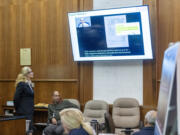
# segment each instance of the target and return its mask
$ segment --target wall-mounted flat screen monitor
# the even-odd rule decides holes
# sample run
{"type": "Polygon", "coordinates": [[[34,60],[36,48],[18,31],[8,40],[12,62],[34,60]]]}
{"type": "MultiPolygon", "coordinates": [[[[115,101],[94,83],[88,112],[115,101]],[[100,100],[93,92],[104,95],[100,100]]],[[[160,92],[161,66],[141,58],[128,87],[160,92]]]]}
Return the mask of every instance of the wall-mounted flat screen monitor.
{"type": "Polygon", "coordinates": [[[151,39],[149,17],[148,6],[138,6],[136,7],[131,7],[115,9],[98,10],[81,12],[68,13],[69,24],[71,39],[73,54],[75,61],[84,61],[107,60],[114,60],[149,59],[153,59],[152,50],[151,39]]]}

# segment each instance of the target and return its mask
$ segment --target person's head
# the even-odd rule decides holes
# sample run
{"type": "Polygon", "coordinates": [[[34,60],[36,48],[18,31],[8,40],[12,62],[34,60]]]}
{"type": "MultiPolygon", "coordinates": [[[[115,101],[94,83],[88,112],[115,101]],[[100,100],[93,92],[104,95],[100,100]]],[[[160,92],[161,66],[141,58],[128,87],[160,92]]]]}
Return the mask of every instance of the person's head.
{"type": "Polygon", "coordinates": [[[68,108],[70,109],[65,109],[63,110],[59,113],[61,118],[61,121],[65,130],[66,131],[70,131],[74,129],[80,128],[81,127],[90,135],[94,134],[93,133],[93,130],[89,123],[85,123],[84,120],[82,112],[80,110],[73,108],[68,108]]]}
{"type": "Polygon", "coordinates": [[[15,86],[18,86],[16,85],[20,82],[28,82],[29,81],[34,77],[34,73],[33,73],[31,68],[27,66],[26,66],[22,68],[20,73],[19,73],[17,77],[15,86]]]}
{"type": "Polygon", "coordinates": [[[59,103],[63,100],[62,99],[60,95],[59,91],[54,91],[52,95],[53,104],[54,103],[59,103]]]}
{"type": "Polygon", "coordinates": [[[26,66],[22,68],[21,73],[22,74],[28,78],[29,79],[33,78],[34,77],[34,73],[33,73],[31,68],[26,66]]]}
{"type": "Polygon", "coordinates": [[[145,121],[144,119],[145,126],[154,126],[155,124],[156,119],[157,115],[157,112],[153,110],[152,110],[148,112],[147,112],[145,116],[145,121]]]}

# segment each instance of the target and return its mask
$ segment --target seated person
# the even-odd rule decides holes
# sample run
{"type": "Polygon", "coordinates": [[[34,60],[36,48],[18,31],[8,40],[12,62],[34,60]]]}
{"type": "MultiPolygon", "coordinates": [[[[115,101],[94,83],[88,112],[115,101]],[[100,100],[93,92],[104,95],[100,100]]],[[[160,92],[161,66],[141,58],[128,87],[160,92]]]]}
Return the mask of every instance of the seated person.
{"type": "Polygon", "coordinates": [[[151,110],[153,111],[150,111],[146,113],[144,123],[145,127],[143,128],[139,131],[134,133],[133,135],[154,135],[154,129],[157,113],[158,112],[151,110]]]}
{"type": "Polygon", "coordinates": [[[66,108],[78,108],[77,106],[67,100],[63,100],[60,95],[58,91],[54,91],[52,97],[53,103],[51,104],[49,104],[48,109],[48,125],[44,130],[44,134],[47,135],[61,135],[64,131],[63,127],[61,126],[61,122],[59,114],[59,112],[66,108]]]}
{"type": "Polygon", "coordinates": [[[82,112],[80,110],[72,108],[68,109],[65,109],[59,113],[60,117],[61,117],[61,121],[64,128],[65,132],[66,133],[70,135],[93,135],[93,129],[90,125],[89,123],[85,123],[84,120],[82,112]]]}

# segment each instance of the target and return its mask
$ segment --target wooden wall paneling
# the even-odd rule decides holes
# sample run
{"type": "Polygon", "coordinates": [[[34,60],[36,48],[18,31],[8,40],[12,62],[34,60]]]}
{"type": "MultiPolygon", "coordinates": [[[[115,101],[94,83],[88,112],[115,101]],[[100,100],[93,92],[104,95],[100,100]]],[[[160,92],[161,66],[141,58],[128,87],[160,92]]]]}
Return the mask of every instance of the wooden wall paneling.
{"type": "Polygon", "coordinates": [[[85,10],[93,10],[93,0],[84,0],[84,5],[83,3],[84,9],[85,10]]]}
{"type": "Polygon", "coordinates": [[[47,82],[49,83],[45,82],[36,82],[35,88],[36,96],[35,94],[36,98],[36,103],[44,101],[42,102],[47,103],[51,103],[52,101],[52,92],[55,90],[59,91],[62,97],[65,98],[72,98],[79,99],[79,94],[78,83],[76,82],[47,82]]]}
{"type": "Polygon", "coordinates": [[[93,64],[90,62],[84,62],[82,63],[83,62],[79,63],[80,65],[80,102],[82,106],[83,107],[86,102],[92,99],[93,99],[93,64]]]}
{"type": "Polygon", "coordinates": [[[5,104],[7,100],[13,100],[14,93],[15,91],[15,87],[14,82],[1,82],[0,80],[0,96],[2,99],[3,104],[5,104]]]}
{"type": "Polygon", "coordinates": [[[51,95],[54,90],[59,90],[64,98],[74,98],[79,99],[79,65],[73,61],[72,54],[72,49],[71,49],[69,32],[67,16],[67,12],[79,11],[79,0],[68,0],[64,1],[56,0],[13,0],[0,0],[0,66],[0,98],[3,98],[5,102],[8,100],[13,100],[13,96],[15,91],[14,83],[17,75],[20,71],[21,68],[19,59],[19,52],[20,48],[25,48],[27,47],[32,49],[32,67],[35,76],[34,80],[35,86],[35,103],[42,102],[51,102],[51,95]]]}
{"type": "Polygon", "coordinates": [[[72,49],[70,43],[70,36],[69,32],[67,16],[67,12],[72,12],[82,10],[92,9],[92,0],[68,0],[64,1],[56,0],[12,0],[0,0],[0,19],[2,20],[0,23],[0,92],[0,98],[3,98],[5,102],[4,103],[8,100],[13,100],[13,96],[15,91],[14,83],[18,73],[19,73],[21,68],[19,59],[19,52],[20,48],[32,48],[32,68],[34,72],[35,78],[32,80],[35,84],[35,103],[41,102],[50,103],[51,99],[52,92],[55,90],[59,90],[63,98],[75,98],[80,100],[81,104],[84,104],[87,100],[92,99],[92,85],[93,80],[92,75],[92,62],[84,63],[78,63],[73,61],[72,54],[72,49]]]}
{"type": "Polygon", "coordinates": [[[46,78],[59,79],[59,78],[64,79],[78,78],[78,70],[77,63],[73,62],[71,51],[69,33],[67,18],[67,12],[74,11],[78,10],[77,0],[73,1],[72,4],[70,0],[62,1],[56,0],[38,1],[34,1],[30,3],[25,0],[22,7],[23,7],[22,12],[23,13],[22,18],[22,42],[22,46],[32,47],[32,67],[34,70],[36,76],[40,79],[46,78]],[[71,5],[76,3],[76,6],[71,5]]]}
{"type": "Polygon", "coordinates": [[[14,77],[18,69],[19,61],[19,59],[11,59],[13,58],[17,58],[18,56],[18,54],[16,53],[18,49],[17,49],[20,43],[20,34],[19,36],[20,30],[20,26],[19,22],[20,16],[20,9],[17,0],[12,1],[10,0],[1,0],[0,3],[0,20],[1,18],[0,25],[0,66],[0,70],[1,70],[0,74],[0,78],[10,78],[14,77]]]}
{"type": "Polygon", "coordinates": [[[145,115],[147,111],[154,109],[156,109],[157,101],[156,82],[157,78],[156,67],[157,69],[156,65],[157,45],[158,34],[156,33],[158,32],[157,29],[158,29],[157,24],[157,13],[158,7],[157,2],[159,1],[155,0],[149,1],[144,0],[143,3],[145,5],[149,5],[150,22],[151,32],[152,45],[154,58],[153,60],[144,60],[143,63],[143,105],[141,108],[141,118],[143,121],[145,115]]]}
{"type": "Polygon", "coordinates": [[[159,10],[158,14],[159,18],[158,25],[159,29],[158,33],[159,37],[158,44],[158,56],[157,54],[158,60],[157,65],[158,75],[157,73],[158,81],[158,88],[160,85],[161,74],[162,68],[162,64],[164,55],[164,51],[167,49],[170,42],[175,42],[180,41],[180,8],[179,10],[180,1],[178,0],[169,1],[167,0],[159,0],[159,10]]]}
{"type": "MultiPolygon", "coordinates": [[[[180,40],[180,28],[179,30],[180,24],[180,11],[178,7],[178,4],[180,4],[180,2],[177,0],[170,1],[166,0],[156,0],[148,1],[144,0],[144,3],[150,6],[151,29],[152,35],[152,42],[154,43],[155,55],[155,63],[144,63],[144,77],[146,78],[148,75],[148,77],[152,75],[152,80],[150,79],[144,79],[144,101],[149,105],[151,101],[153,106],[151,107],[155,107],[157,105],[158,99],[159,90],[161,75],[162,64],[164,53],[164,51],[168,48],[168,44],[171,42],[175,42],[180,40]],[[152,95],[155,95],[156,98],[155,103],[152,99],[152,95]],[[154,87],[150,86],[151,82],[152,82],[153,86],[154,87]],[[157,88],[152,90],[150,89],[155,88],[157,88]],[[156,91],[155,93],[153,92],[156,91]]],[[[146,105],[143,107],[147,107],[146,105]]],[[[144,110],[145,109],[141,110],[144,111],[144,110]]],[[[145,114],[146,110],[144,113],[145,114]]]]}
{"type": "Polygon", "coordinates": [[[151,109],[151,101],[153,106],[152,107],[156,107],[158,100],[159,89],[161,76],[163,58],[164,56],[164,51],[168,48],[168,44],[171,42],[175,42],[180,40],[180,10],[178,6],[180,3],[180,1],[176,0],[171,1],[167,0],[156,0],[148,1],[144,0],[144,3],[150,6],[151,29],[152,35],[152,41],[154,45],[155,53],[155,62],[149,63],[145,61],[144,65],[144,98],[145,104],[146,109],[149,104],[151,109]],[[156,95],[156,100],[152,101],[152,95],[156,95]],[[153,80],[149,79],[145,79],[145,78],[151,76],[153,80]],[[151,81],[153,85],[152,87],[151,85],[151,81]],[[156,88],[157,89],[152,89],[152,88],[156,88]],[[153,82],[155,81],[156,83],[153,82]]]}
{"type": "Polygon", "coordinates": [[[20,69],[19,60],[19,51],[20,47],[27,47],[32,48],[32,67],[34,70],[36,78],[44,79],[45,78],[53,78],[72,79],[78,79],[78,70],[77,63],[73,62],[72,57],[69,36],[69,32],[67,20],[67,12],[74,11],[78,11],[78,0],[73,0],[72,4],[70,0],[63,1],[55,0],[51,1],[49,0],[34,1],[20,0],[18,7],[12,3],[4,2],[4,5],[1,5],[1,9],[0,14],[2,20],[0,24],[1,30],[0,38],[1,44],[1,59],[6,58],[6,63],[1,62],[0,67],[3,71],[9,68],[9,72],[0,72],[0,79],[15,79],[20,69]]]}

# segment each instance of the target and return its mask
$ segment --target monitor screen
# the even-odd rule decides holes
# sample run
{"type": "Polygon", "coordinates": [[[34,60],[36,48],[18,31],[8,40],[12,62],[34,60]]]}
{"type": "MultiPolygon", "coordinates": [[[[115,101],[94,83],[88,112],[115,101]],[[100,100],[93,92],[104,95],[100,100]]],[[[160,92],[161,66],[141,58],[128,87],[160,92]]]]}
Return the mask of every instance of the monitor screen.
{"type": "Polygon", "coordinates": [[[152,49],[150,31],[149,17],[148,6],[138,6],[136,7],[131,7],[115,9],[99,10],[82,12],[68,13],[70,32],[73,52],[74,60],[77,61],[85,61],[106,60],[115,60],[138,59],[153,59],[152,53],[152,49]]]}

